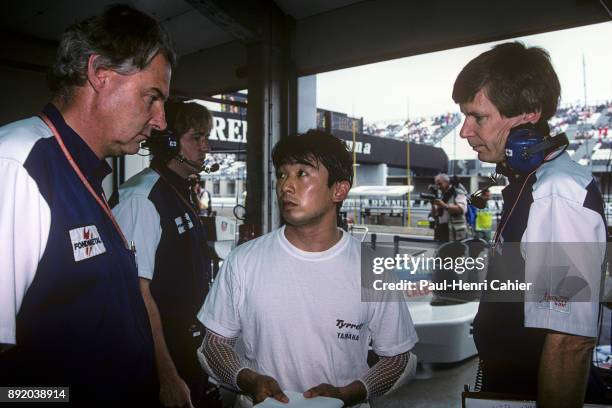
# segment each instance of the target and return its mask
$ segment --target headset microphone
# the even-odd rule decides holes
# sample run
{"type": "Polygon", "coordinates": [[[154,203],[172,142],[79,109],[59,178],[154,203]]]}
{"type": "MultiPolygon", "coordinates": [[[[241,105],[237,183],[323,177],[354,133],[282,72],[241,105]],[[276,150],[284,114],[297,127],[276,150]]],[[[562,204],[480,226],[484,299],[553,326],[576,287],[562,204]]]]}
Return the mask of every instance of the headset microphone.
{"type": "Polygon", "coordinates": [[[180,153],[178,139],[172,131],[168,129],[164,131],[153,131],[152,136],[142,143],[142,147],[151,151],[155,155],[159,155],[168,159],[174,158],[180,162],[190,167],[199,173],[203,171],[207,173],[217,172],[221,166],[217,163],[215,163],[210,166],[190,160],[180,153]]]}
{"type": "Polygon", "coordinates": [[[218,171],[220,167],[219,163],[215,163],[210,166],[208,166],[202,163],[202,164],[192,161],[187,158],[180,153],[175,156],[179,162],[187,165],[198,172],[198,173],[203,171],[207,173],[207,174],[218,171]]]}
{"type": "Polygon", "coordinates": [[[484,209],[487,205],[487,199],[482,198],[482,194],[491,187],[497,184],[500,177],[500,174],[492,174],[489,178],[488,184],[483,188],[470,195],[469,199],[469,203],[478,209],[484,209]]]}
{"type": "Polygon", "coordinates": [[[206,173],[210,173],[215,172],[219,170],[220,166],[218,163],[215,163],[210,166],[204,166],[204,170],[206,173]]]}

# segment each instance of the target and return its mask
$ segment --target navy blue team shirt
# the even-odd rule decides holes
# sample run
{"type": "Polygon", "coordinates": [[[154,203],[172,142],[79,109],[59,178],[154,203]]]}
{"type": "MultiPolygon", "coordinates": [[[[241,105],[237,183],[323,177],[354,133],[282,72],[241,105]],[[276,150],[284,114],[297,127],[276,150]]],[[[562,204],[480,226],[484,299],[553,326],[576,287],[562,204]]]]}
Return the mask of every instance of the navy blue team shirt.
{"type": "MultiPolygon", "coordinates": [[[[572,160],[566,152],[556,159],[544,164],[531,177],[507,173],[510,183],[503,191],[504,207],[498,227],[499,238],[499,250],[493,250],[489,262],[487,277],[488,281],[495,279],[525,282],[525,255],[518,244],[558,242],[579,242],[599,246],[606,241],[606,223],[603,214],[603,200],[595,181],[589,171],[572,160]]],[[[474,337],[484,373],[482,391],[533,395],[537,394],[539,364],[546,334],[551,331],[588,337],[597,337],[598,305],[587,302],[575,302],[564,308],[551,308],[543,301],[526,308],[525,293],[517,291],[511,301],[501,301],[500,292],[484,292],[474,324],[474,337]]],[[[597,281],[601,279],[601,260],[593,259],[593,266],[583,274],[597,288],[597,281]]]]}
{"type": "MultiPolygon", "coordinates": [[[[0,299],[0,309],[12,301],[21,306],[12,312],[14,319],[12,326],[9,311],[2,315],[0,331],[8,333],[0,342],[10,346],[0,356],[0,384],[5,385],[33,385],[70,386],[71,401],[91,400],[99,403],[132,400],[144,401],[156,399],[153,346],[148,318],[139,289],[135,259],[108,216],[87,190],[68,162],[51,132],[37,117],[10,124],[0,129],[0,166],[26,182],[4,183],[0,187],[0,194],[12,194],[13,200],[23,200],[12,207],[6,198],[0,202],[3,217],[8,213],[4,210],[12,208],[15,217],[13,255],[17,261],[0,272],[4,278],[16,281],[13,299],[0,299]],[[39,245],[39,252],[18,249],[27,246],[28,239],[39,245]],[[29,257],[21,263],[19,257],[29,257]]],[[[43,111],[53,123],[79,167],[98,195],[103,196],[102,181],[111,171],[107,163],[99,159],[78,134],[66,124],[60,112],[49,103],[43,111]]],[[[10,228],[3,218],[0,235],[11,234],[10,228]]]]}

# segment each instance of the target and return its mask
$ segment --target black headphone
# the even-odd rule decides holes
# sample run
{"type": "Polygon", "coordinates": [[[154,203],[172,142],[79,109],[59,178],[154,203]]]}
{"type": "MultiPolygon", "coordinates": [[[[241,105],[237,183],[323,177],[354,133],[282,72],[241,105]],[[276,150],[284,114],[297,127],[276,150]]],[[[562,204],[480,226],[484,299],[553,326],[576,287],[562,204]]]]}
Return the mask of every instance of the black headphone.
{"type": "Polygon", "coordinates": [[[203,171],[207,173],[218,171],[221,166],[217,163],[213,163],[210,167],[203,163],[198,163],[188,159],[180,153],[180,143],[175,133],[168,128],[166,130],[162,131],[153,130],[151,136],[142,143],[142,147],[149,150],[154,156],[160,156],[167,160],[169,160],[173,158],[197,171],[198,173],[203,171]]]}
{"type": "Polygon", "coordinates": [[[163,131],[152,130],[151,136],[142,143],[142,147],[149,150],[154,155],[158,155],[167,158],[173,157],[179,154],[179,142],[173,131],[167,129],[163,131]]]}

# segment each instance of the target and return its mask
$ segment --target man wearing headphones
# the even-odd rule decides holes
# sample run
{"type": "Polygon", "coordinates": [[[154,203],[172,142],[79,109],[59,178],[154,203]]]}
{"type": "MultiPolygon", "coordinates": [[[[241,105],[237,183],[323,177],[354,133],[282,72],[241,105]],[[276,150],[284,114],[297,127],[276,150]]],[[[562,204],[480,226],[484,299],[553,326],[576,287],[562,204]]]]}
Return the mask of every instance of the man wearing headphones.
{"type": "Polygon", "coordinates": [[[466,117],[459,135],[467,140],[482,161],[498,164],[498,171],[507,176],[510,184],[503,190],[504,207],[489,262],[488,281],[502,277],[533,283],[554,281],[559,284],[538,289],[496,295],[485,291],[474,324],[474,337],[481,361],[482,391],[530,395],[536,398],[539,407],[581,407],[585,394],[589,366],[598,326],[598,297],[606,235],[602,197],[590,172],[573,161],[560,147],[567,143],[564,135],[550,137],[547,120],[555,113],[560,95],[560,85],[547,53],[541,48],[527,48],[521,43],[500,44],[470,61],[459,74],[454,85],[453,98],[466,117]],[[567,265],[560,260],[567,255],[561,252],[549,257],[551,248],[567,242],[582,244],[567,265]],[[580,282],[572,287],[568,282],[580,282]]]}
{"type": "Polygon", "coordinates": [[[166,131],[154,133],[147,143],[153,156],[151,166],[131,178],[119,188],[118,201],[112,210],[127,238],[134,241],[138,249],[137,260],[141,291],[151,323],[160,388],[159,398],[163,406],[199,406],[208,379],[197,362],[196,348],[202,340],[203,330],[196,317],[207,293],[210,279],[210,261],[206,255],[206,237],[194,203],[190,202],[190,184],[187,178],[204,170],[203,163],[209,148],[207,139],[212,125],[212,116],[206,108],[194,102],[188,103],[172,101],[166,103],[166,117],[168,125],[166,131]]]}

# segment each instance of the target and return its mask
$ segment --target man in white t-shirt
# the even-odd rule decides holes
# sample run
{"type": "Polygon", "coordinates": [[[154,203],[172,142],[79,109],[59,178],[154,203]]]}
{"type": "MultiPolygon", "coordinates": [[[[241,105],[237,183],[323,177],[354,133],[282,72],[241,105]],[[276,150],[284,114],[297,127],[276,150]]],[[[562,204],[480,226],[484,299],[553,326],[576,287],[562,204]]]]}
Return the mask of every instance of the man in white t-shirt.
{"type": "Polygon", "coordinates": [[[207,329],[205,339],[199,352],[201,362],[212,376],[251,396],[256,404],[269,396],[283,402],[289,402],[283,390],[303,392],[304,397],[326,396],[338,398],[351,405],[382,395],[402,379],[417,337],[405,302],[362,302],[360,277],[361,261],[360,243],[337,227],[336,214],[352,185],[352,164],[350,155],[342,141],[327,133],[312,130],[304,134],[282,139],[275,147],[272,154],[277,176],[276,192],[285,226],[235,249],[224,264],[198,316],[207,329]],[[374,351],[381,359],[372,368],[368,367],[367,356],[370,339],[374,351]],[[233,347],[239,337],[242,346],[239,352],[233,347]]]}

